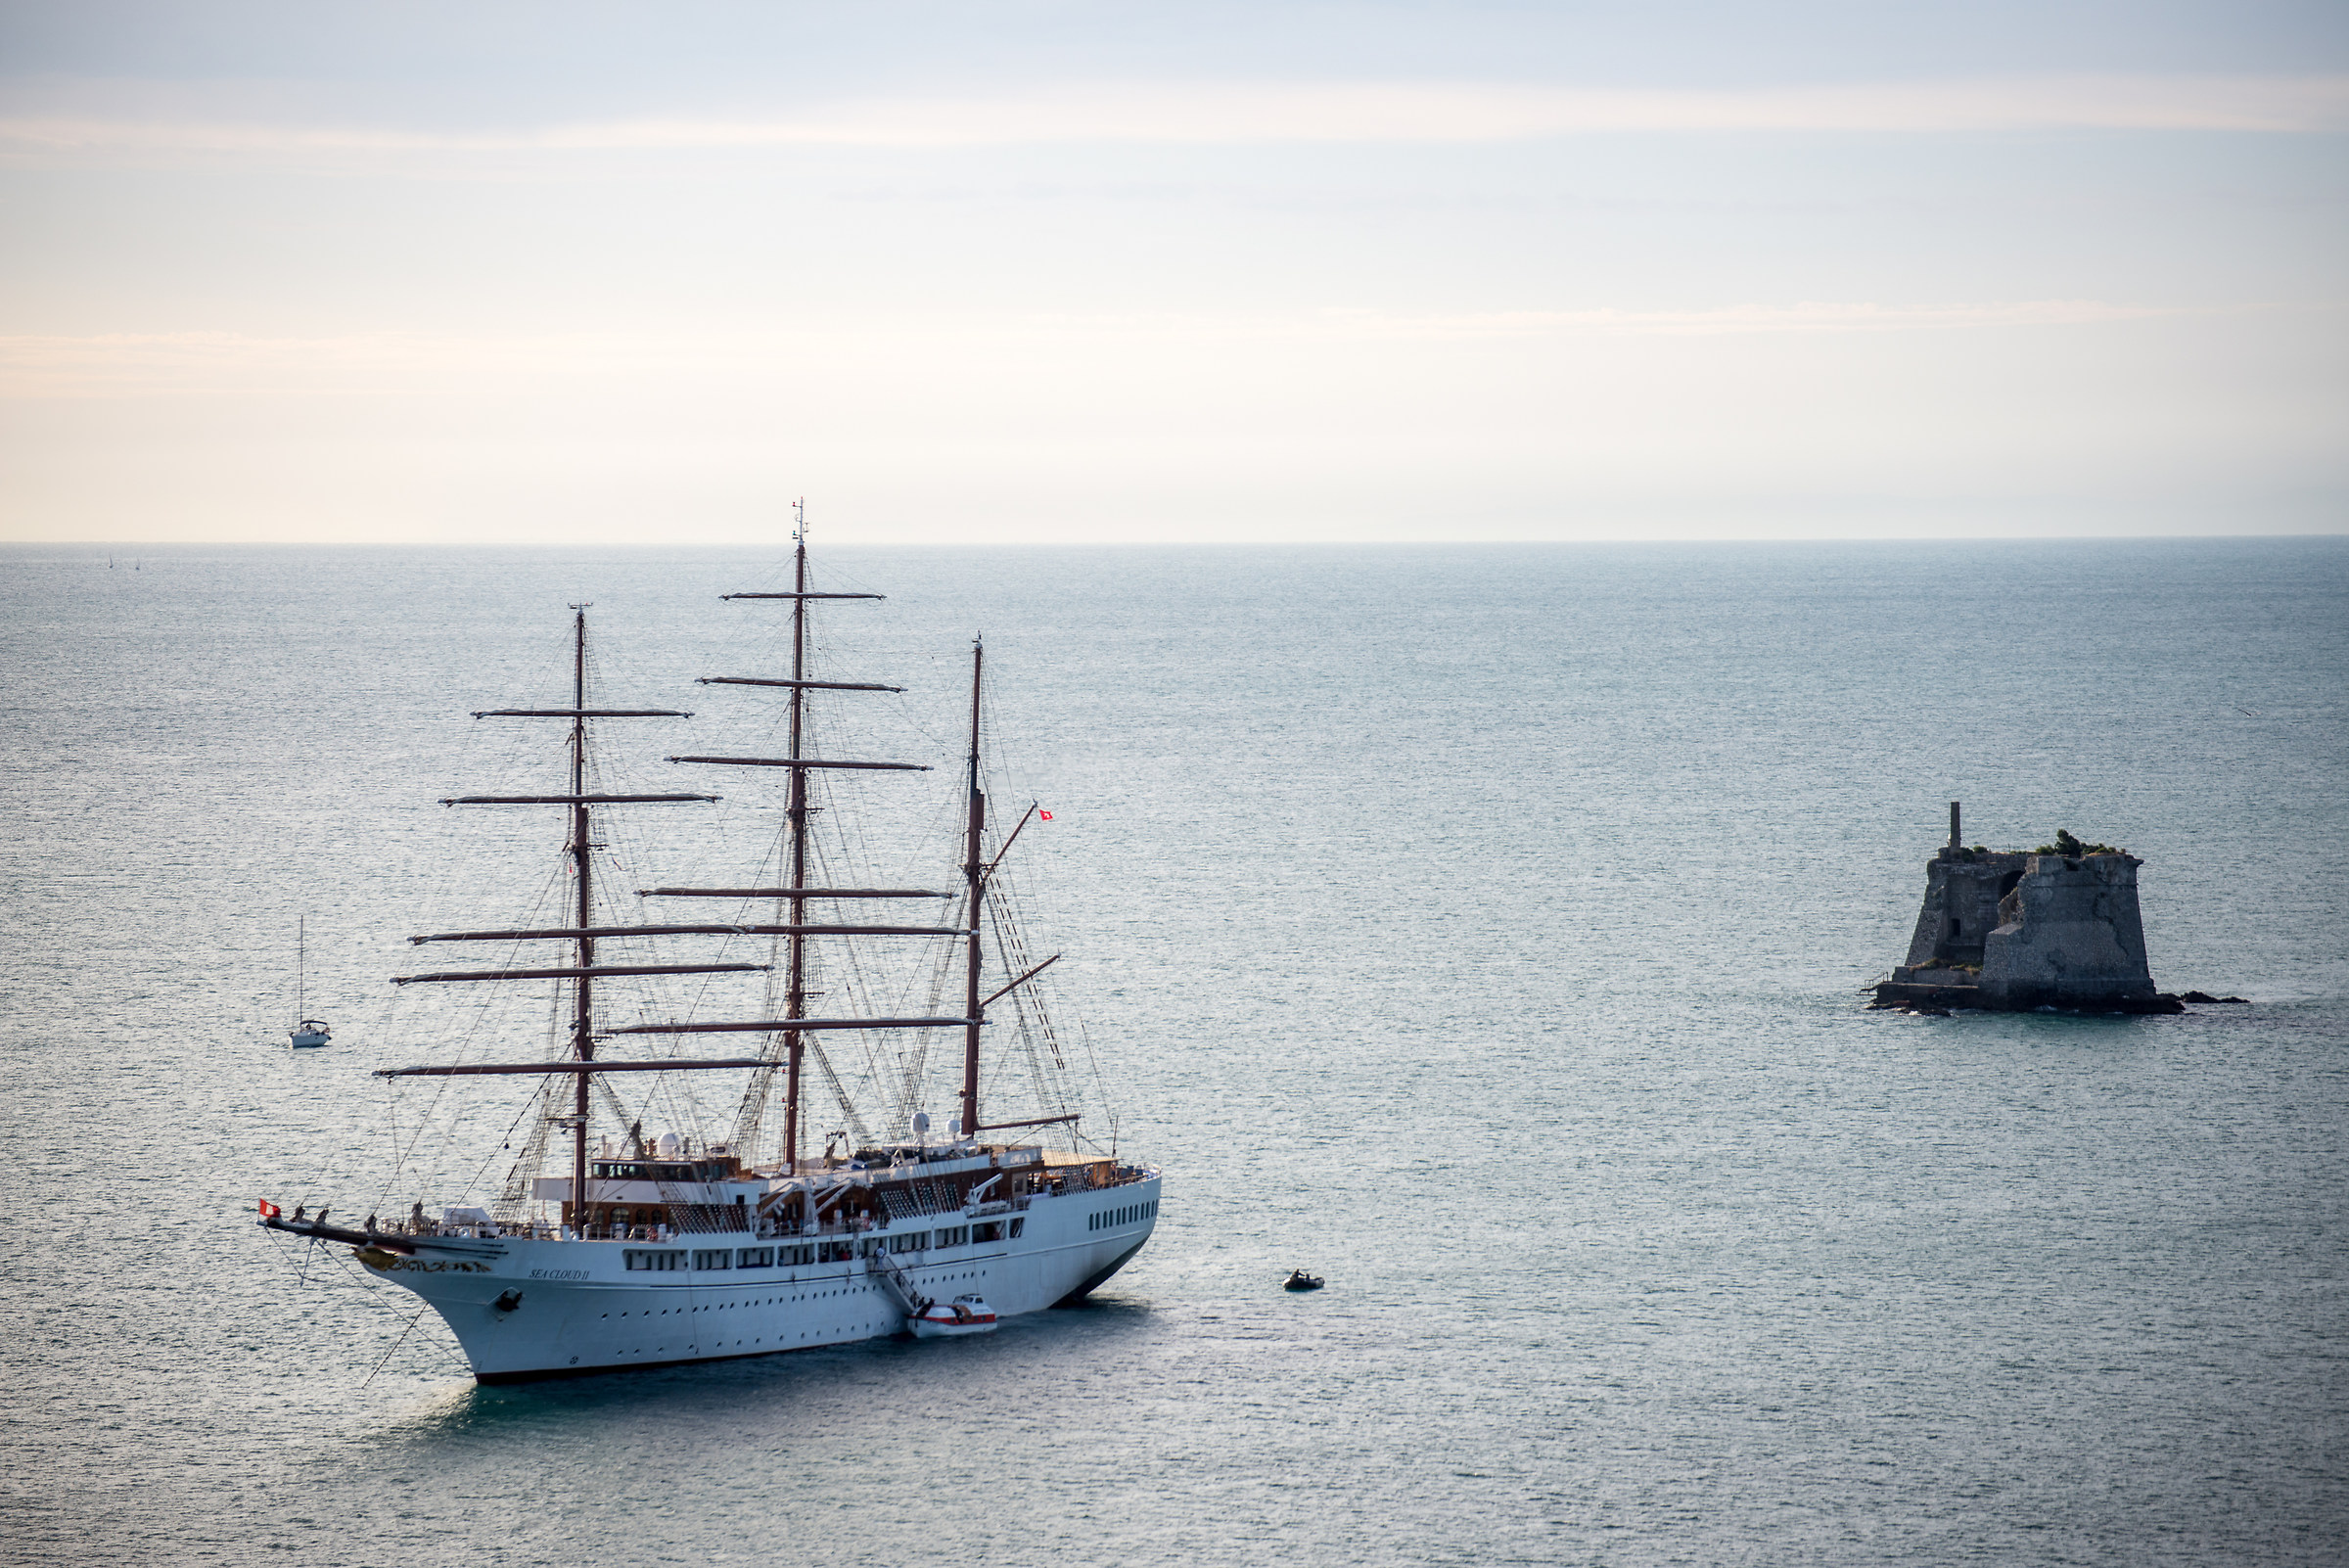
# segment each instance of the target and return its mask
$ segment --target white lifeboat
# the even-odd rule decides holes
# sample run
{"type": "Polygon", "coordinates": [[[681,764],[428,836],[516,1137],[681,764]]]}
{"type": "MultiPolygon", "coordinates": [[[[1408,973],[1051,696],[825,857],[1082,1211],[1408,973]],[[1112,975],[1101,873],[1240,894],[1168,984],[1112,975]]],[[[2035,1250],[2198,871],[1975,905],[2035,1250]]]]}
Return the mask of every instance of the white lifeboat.
{"type": "Polygon", "coordinates": [[[990,1332],[997,1327],[997,1316],[980,1295],[966,1294],[949,1303],[932,1303],[906,1319],[909,1330],[918,1338],[954,1337],[990,1332]]]}

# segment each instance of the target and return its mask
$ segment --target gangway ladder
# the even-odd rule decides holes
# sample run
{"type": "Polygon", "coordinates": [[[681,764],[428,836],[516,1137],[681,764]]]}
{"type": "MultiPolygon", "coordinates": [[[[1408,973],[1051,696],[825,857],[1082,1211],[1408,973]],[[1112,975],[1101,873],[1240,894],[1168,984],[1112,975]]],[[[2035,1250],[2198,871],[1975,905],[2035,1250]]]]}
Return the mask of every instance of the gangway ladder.
{"type": "Polygon", "coordinates": [[[909,1274],[891,1253],[878,1247],[867,1260],[868,1271],[879,1276],[883,1284],[899,1303],[908,1317],[919,1317],[936,1304],[933,1299],[923,1295],[915,1288],[909,1274]]]}

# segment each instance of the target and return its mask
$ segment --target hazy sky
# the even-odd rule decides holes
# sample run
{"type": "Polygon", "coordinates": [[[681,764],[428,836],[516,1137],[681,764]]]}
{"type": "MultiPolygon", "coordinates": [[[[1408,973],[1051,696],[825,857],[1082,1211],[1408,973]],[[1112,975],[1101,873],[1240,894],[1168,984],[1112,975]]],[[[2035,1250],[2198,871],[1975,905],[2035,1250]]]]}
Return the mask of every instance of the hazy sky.
{"type": "Polygon", "coordinates": [[[2349,5],[2316,4],[1281,5],[532,3],[529,0],[138,4],[0,2],[0,539],[616,541],[775,539],[794,495],[833,540],[1462,539],[2343,531],[2349,516],[2349,5]]]}

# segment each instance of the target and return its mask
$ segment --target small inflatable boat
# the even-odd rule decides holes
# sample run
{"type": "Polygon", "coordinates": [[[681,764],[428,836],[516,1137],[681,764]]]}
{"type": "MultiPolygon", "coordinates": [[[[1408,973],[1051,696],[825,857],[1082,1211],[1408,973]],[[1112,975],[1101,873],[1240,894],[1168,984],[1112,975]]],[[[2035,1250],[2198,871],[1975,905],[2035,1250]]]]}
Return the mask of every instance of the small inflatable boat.
{"type": "Polygon", "coordinates": [[[907,1318],[907,1327],[917,1338],[953,1337],[990,1332],[997,1328],[997,1316],[981,1296],[966,1293],[950,1303],[933,1303],[907,1318]]]}
{"type": "Polygon", "coordinates": [[[1297,1269],[1285,1280],[1283,1288],[1288,1291],[1297,1292],[1317,1290],[1323,1287],[1325,1281],[1319,1276],[1310,1274],[1302,1269],[1297,1269]]]}

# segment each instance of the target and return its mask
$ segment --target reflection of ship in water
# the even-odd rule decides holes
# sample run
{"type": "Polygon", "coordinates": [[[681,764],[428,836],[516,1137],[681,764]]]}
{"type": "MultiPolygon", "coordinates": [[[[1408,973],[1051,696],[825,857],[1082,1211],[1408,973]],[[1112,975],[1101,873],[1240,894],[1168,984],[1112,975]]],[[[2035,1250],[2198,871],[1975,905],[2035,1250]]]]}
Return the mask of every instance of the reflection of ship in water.
{"type": "Polygon", "coordinates": [[[715,801],[698,793],[599,793],[588,741],[593,720],[689,717],[670,710],[589,706],[585,607],[575,614],[571,705],[486,712],[475,716],[569,721],[569,787],[561,793],[454,798],[453,807],[562,806],[569,819],[567,924],[414,938],[419,943],[561,944],[553,965],[455,970],[402,977],[400,984],[552,983],[569,1006],[555,1060],[468,1062],[383,1070],[388,1079],[532,1076],[541,1083],[531,1136],[493,1212],[462,1206],[345,1228],[261,1211],[265,1227],[350,1246],[377,1276],[417,1292],[442,1315],[483,1382],[782,1352],[886,1335],[956,1336],[1084,1295],[1115,1273],[1150,1237],[1159,1206],[1159,1174],[1088,1146],[1080,1134],[1074,1076],[1042,1003],[1040,976],[1021,938],[1003,861],[1036,807],[1005,831],[990,817],[981,747],[984,650],[973,646],[969,748],[954,815],[959,891],[826,886],[809,830],[835,777],[930,770],[922,764],[817,756],[809,720],[817,694],[899,691],[879,683],[822,678],[810,669],[810,611],[817,602],[880,596],[810,589],[805,536],[798,538],[792,590],[726,597],[790,603],[790,675],[705,677],[705,683],[772,688],[788,696],[781,757],[671,757],[678,763],[775,770],[787,787],[777,886],[646,889],[643,897],[726,905],[733,920],[627,924],[612,917],[593,813],[612,807],[715,801]],[[767,976],[767,1016],[606,1026],[597,1011],[607,987],[746,973],[767,976]],[[630,1108],[622,1092],[680,1073],[737,1074],[745,1086],[729,1136],[643,1132],[644,1097],[630,1108]],[[929,971],[927,1010],[810,1016],[811,996],[868,992],[874,943],[927,944],[943,955],[929,971]],[[766,939],[761,962],[614,963],[610,945],[663,938],[766,939]],[[823,1046],[840,1036],[875,1042],[892,1132],[870,1127],[823,1046]],[[958,1112],[940,1138],[919,1107],[928,1042],[942,1030],[962,1038],[958,1112]],[[706,1036],[755,1038],[755,1054],[606,1055],[607,1046],[706,1036]],[[814,910],[951,899],[949,925],[816,916],[814,910]],[[804,1112],[810,1077],[819,1078],[850,1127],[810,1152],[804,1112]],[[982,1084],[1019,1080],[1036,1097],[1036,1114],[983,1123],[982,1084]],[[565,1143],[569,1172],[541,1176],[542,1158],[565,1143]],[[782,1128],[770,1147],[764,1127],[769,1101],[780,1100],[782,1128]]]}

